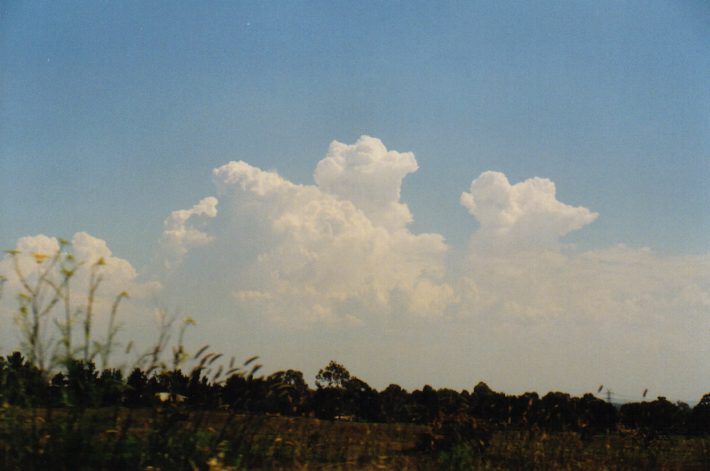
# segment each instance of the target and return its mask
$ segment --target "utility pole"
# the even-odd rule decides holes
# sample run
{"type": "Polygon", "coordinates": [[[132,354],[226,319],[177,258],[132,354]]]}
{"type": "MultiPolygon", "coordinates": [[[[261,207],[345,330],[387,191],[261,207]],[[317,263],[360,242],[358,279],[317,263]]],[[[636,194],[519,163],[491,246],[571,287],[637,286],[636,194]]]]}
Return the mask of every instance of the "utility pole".
{"type": "MultiPolygon", "coordinates": [[[[606,399],[608,403],[609,403],[613,402],[611,400],[613,392],[608,388],[606,388],[606,399]]],[[[604,388],[604,386],[602,383],[597,390],[597,394],[600,394],[604,388]]]]}

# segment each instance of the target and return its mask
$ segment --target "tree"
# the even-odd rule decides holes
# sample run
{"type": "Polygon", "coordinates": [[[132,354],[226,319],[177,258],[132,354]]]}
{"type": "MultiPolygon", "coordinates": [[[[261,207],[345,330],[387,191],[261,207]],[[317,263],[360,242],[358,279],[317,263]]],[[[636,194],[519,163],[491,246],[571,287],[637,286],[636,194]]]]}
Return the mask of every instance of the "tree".
{"type": "Polygon", "coordinates": [[[218,403],[217,398],[213,393],[214,385],[210,383],[208,377],[202,374],[202,369],[196,368],[189,374],[189,381],[187,387],[187,401],[191,406],[208,407],[213,407],[218,403]]]}
{"type": "Polygon", "coordinates": [[[525,426],[530,426],[537,423],[539,412],[539,408],[540,400],[538,394],[534,392],[527,392],[519,396],[513,397],[510,405],[509,418],[512,424],[519,424],[525,426]]]}
{"type": "Polygon", "coordinates": [[[238,411],[257,413],[268,411],[269,384],[264,378],[250,376],[252,375],[245,376],[241,374],[234,374],[227,379],[222,389],[222,400],[231,408],[238,411]]]}
{"type": "Polygon", "coordinates": [[[353,377],[346,381],[344,385],[345,391],[346,415],[352,415],[362,420],[373,421],[381,421],[382,417],[380,397],[377,391],[371,388],[368,384],[356,377],[353,377]]]}
{"type": "Polygon", "coordinates": [[[689,429],[691,433],[700,434],[706,434],[710,433],[710,393],[705,393],[699,402],[692,410],[689,417],[689,429]]]}
{"type": "Polygon", "coordinates": [[[429,385],[425,385],[421,390],[417,390],[412,393],[412,399],[417,404],[419,412],[419,417],[417,418],[417,422],[422,423],[432,423],[439,417],[439,403],[436,391],[429,385]]]}
{"type": "Polygon", "coordinates": [[[319,388],[343,388],[345,384],[350,378],[350,373],[344,366],[334,361],[331,361],[325,368],[320,370],[316,376],[316,386],[319,388]]]}
{"type": "Polygon", "coordinates": [[[125,387],[123,375],[120,369],[104,369],[98,377],[97,385],[99,402],[102,406],[113,406],[120,403],[125,387]]]}
{"type": "Polygon", "coordinates": [[[67,377],[66,381],[67,397],[70,405],[82,408],[93,407],[99,405],[98,385],[98,379],[99,375],[93,362],[85,362],[81,360],[71,360],[67,366],[67,377]]]}
{"type": "Polygon", "coordinates": [[[479,382],[474,388],[473,392],[469,397],[469,411],[475,417],[501,421],[507,421],[508,413],[508,408],[509,402],[504,394],[493,391],[488,385],[483,382],[479,382]]]}
{"type": "Polygon", "coordinates": [[[641,430],[648,437],[653,438],[659,434],[675,433],[685,428],[686,422],[686,411],[675,404],[669,401],[664,397],[659,397],[655,400],[650,402],[633,403],[625,404],[619,410],[620,419],[624,426],[641,430]]]}
{"type": "Polygon", "coordinates": [[[617,413],[616,409],[611,403],[602,400],[588,393],[583,396],[578,402],[578,423],[583,432],[589,431],[593,432],[608,431],[613,429],[617,421],[617,413]]]}
{"type": "Polygon", "coordinates": [[[437,391],[437,395],[440,412],[447,415],[456,415],[464,412],[467,410],[467,406],[462,395],[456,391],[451,389],[443,388],[437,391]]]}
{"type": "Polygon", "coordinates": [[[380,394],[382,411],[384,420],[388,422],[411,422],[414,418],[412,411],[413,407],[409,393],[398,385],[392,383],[380,394]]]}
{"type": "Polygon", "coordinates": [[[41,370],[26,360],[20,352],[14,352],[3,361],[0,373],[0,401],[6,401],[10,404],[24,406],[33,406],[43,404],[48,400],[49,392],[49,388],[41,370]]]}
{"type": "Polygon", "coordinates": [[[127,407],[137,407],[144,406],[149,404],[150,398],[146,397],[148,379],[145,373],[140,368],[135,367],[129,375],[126,382],[126,388],[124,392],[124,402],[127,407]]]}
{"type": "Polygon", "coordinates": [[[267,378],[267,382],[271,385],[269,389],[271,397],[273,403],[272,408],[277,412],[283,415],[299,415],[305,412],[308,405],[309,391],[302,372],[290,369],[285,371],[281,371],[274,373],[267,378]]]}
{"type": "Polygon", "coordinates": [[[313,405],[317,417],[326,420],[332,420],[337,417],[350,414],[349,408],[346,402],[345,386],[350,379],[350,373],[344,366],[331,360],[328,365],[317,373],[315,382],[317,387],[313,397],[313,405]]]}
{"type": "Polygon", "coordinates": [[[540,409],[539,413],[541,425],[549,429],[557,431],[565,431],[573,428],[576,424],[576,417],[573,404],[569,394],[558,392],[548,392],[540,401],[540,409]]]}

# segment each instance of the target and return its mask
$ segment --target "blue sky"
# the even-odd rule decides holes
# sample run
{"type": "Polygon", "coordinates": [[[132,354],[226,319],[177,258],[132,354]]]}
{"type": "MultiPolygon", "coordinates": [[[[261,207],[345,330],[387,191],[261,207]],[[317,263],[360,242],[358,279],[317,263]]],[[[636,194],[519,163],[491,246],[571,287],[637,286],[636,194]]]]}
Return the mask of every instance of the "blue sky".
{"type": "Polygon", "coordinates": [[[451,3],[446,6],[411,2],[341,3],[295,2],[276,6],[265,3],[85,3],[37,2],[5,5],[2,12],[2,199],[3,223],[0,241],[10,246],[18,236],[37,231],[68,233],[84,228],[109,236],[124,254],[145,259],[146,238],[173,206],[185,204],[209,190],[209,170],[229,159],[244,159],[302,182],[310,182],[312,168],[332,139],[349,142],[361,134],[373,134],[395,149],[415,151],[422,169],[403,188],[421,230],[446,227],[446,236],[459,243],[471,226],[451,222],[461,218],[456,196],[481,170],[498,169],[516,181],[534,175],[552,178],[568,201],[587,205],[603,214],[580,242],[591,245],[621,241],[672,253],[705,253],[708,248],[708,180],[710,176],[710,56],[708,48],[710,8],[702,2],[575,2],[451,3]]]}
{"type": "Polygon", "coordinates": [[[401,198],[413,216],[409,232],[441,234],[453,259],[464,255],[479,225],[458,200],[483,171],[503,172],[512,185],[538,176],[555,182],[558,201],[600,214],[581,230],[565,230],[560,240],[581,253],[617,246],[651,249],[659,257],[702,257],[710,254],[710,6],[704,1],[492,2],[53,2],[2,3],[0,16],[0,245],[12,248],[20,237],[38,234],[68,237],[81,230],[107,242],[114,254],[147,273],[160,251],[165,219],[176,209],[192,207],[201,198],[215,194],[212,171],[228,162],[242,160],[259,169],[274,170],[290,182],[314,184],[313,172],[333,140],[352,145],[362,134],[379,138],[389,150],[415,153],[419,169],[402,180],[401,198]]]}

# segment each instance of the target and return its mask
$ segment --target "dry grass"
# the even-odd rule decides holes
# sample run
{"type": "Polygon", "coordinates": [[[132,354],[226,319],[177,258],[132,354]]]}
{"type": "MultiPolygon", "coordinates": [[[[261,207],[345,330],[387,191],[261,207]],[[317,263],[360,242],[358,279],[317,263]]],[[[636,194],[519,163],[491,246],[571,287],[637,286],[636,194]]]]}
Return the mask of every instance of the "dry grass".
{"type": "MultiPolygon", "coordinates": [[[[228,424],[224,438],[239,453],[231,458],[237,466],[230,469],[405,469],[574,470],[710,470],[710,438],[673,436],[657,438],[649,443],[636,434],[619,434],[599,435],[583,440],[579,434],[572,432],[551,433],[527,431],[495,431],[488,446],[482,451],[466,443],[457,443],[449,450],[439,450],[431,444],[437,440],[430,426],[411,424],[377,424],[318,420],[314,418],[269,416],[231,415],[225,412],[199,413],[203,429],[216,432],[228,424]]],[[[149,427],[147,412],[142,427],[149,427]]]]}

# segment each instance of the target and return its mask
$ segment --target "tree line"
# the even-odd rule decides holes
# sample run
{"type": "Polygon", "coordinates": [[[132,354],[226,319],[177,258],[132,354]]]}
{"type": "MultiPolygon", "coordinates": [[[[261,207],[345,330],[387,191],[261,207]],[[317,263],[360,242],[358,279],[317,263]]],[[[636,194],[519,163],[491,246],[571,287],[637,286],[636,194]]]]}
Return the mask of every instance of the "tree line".
{"type": "Polygon", "coordinates": [[[69,362],[63,370],[49,377],[20,354],[19,351],[0,359],[0,403],[13,406],[57,408],[66,407],[96,408],[117,406],[131,408],[153,407],[166,400],[169,405],[179,402],[188,408],[203,410],[229,410],[247,414],[273,414],[371,422],[434,424],[447,420],[480,420],[497,427],[600,433],[626,429],[640,430],[653,434],[710,434],[710,393],[703,396],[695,407],[669,401],[662,396],[652,401],[626,403],[618,407],[591,394],[575,397],[559,392],[551,392],[541,397],[535,392],[513,395],[492,391],[483,381],[470,390],[435,389],[428,385],[410,392],[393,383],[379,392],[359,378],[352,376],[344,366],[332,361],[317,373],[314,389],[308,386],[301,371],[285,370],[264,377],[237,372],[220,381],[212,381],[198,368],[186,374],[181,370],[145,371],[136,367],[126,375],[119,369],[98,370],[93,362],[77,360],[69,362]]]}

